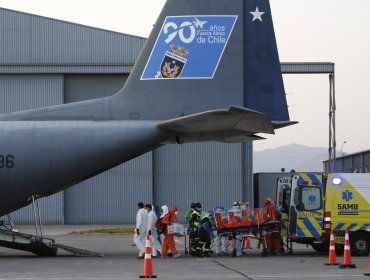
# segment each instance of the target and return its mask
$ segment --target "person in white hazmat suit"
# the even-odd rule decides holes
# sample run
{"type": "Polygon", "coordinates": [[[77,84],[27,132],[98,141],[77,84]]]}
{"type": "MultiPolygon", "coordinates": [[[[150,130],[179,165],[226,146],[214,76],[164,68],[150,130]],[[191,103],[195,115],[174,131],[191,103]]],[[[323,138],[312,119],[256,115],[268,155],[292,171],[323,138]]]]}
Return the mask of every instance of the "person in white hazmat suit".
{"type": "Polygon", "coordinates": [[[157,220],[157,216],[153,209],[154,207],[150,204],[146,204],[145,207],[148,213],[148,215],[147,234],[149,234],[151,242],[152,247],[151,249],[152,253],[152,257],[157,257],[158,255],[158,251],[161,252],[162,248],[161,244],[158,240],[158,235],[157,230],[155,225],[157,220]]]}
{"type": "MultiPolygon", "coordinates": [[[[217,230],[215,233],[215,237],[216,236],[214,240],[216,255],[219,256],[227,256],[228,254],[228,237],[222,235],[217,233],[217,230]]],[[[222,215],[220,216],[228,216],[228,209],[222,206],[218,206],[213,210],[214,214],[219,213],[222,215]]]]}
{"type": "MultiPolygon", "coordinates": [[[[232,252],[235,252],[237,257],[241,256],[242,255],[241,246],[242,243],[239,238],[235,239],[232,239],[231,242],[231,246],[232,252]]],[[[241,208],[241,203],[237,201],[233,202],[233,205],[229,211],[230,212],[234,212],[234,214],[238,219],[238,217],[240,218],[242,217],[241,208]]]]}
{"type": "Polygon", "coordinates": [[[145,249],[145,245],[147,230],[148,216],[148,212],[144,209],[144,205],[141,201],[137,204],[138,210],[136,217],[136,226],[134,238],[134,241],[139,251],[138,259],[143,259],[144,257],[145,249]]]}

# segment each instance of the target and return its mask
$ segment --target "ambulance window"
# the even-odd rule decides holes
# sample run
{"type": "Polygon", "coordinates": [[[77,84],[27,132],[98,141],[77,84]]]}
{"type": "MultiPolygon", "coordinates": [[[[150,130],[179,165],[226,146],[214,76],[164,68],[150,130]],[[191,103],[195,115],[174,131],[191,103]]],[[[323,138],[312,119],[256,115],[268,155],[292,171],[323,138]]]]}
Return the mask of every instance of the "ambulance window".
{"type": "Polygon", "coordinates": [[[288,190],[284,190],[283,194],[282,207],[283,211],[281,212],[286,213],[290,212],[289,211],[290,203],[290,195],[291,191],[289,188],[288,190]]]}
{"type": "Polygon", "coordinates": [[[322,203],[322,199],[321,188],[313,187],[302,187],[301,197],[300,201],[303,206],[305,211],[309,211],[318,210],[322,208],[321,203],[322,203]]]}
{"type": "Polygon", "coordinates": [[[300,201],[300,196],[301,190],[300,192],[301,188],[302,187],[297,187],[294,192],[294,203],[297,207],[300,201]]]}
{"type": "Polygon", "coordinates": [[[279,192],[279,194],[278,203],[281,204],[283,203],[283,198],[284,200],[283,196],[284,198],[284,190],[282,187],[279,192]]]}

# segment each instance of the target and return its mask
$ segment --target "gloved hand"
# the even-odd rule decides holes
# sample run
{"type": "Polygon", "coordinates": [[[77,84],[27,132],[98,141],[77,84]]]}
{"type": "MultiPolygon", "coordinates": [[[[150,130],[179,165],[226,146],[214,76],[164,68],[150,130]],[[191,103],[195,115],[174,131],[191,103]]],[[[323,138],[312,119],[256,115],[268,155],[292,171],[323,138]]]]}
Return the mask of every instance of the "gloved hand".
{"type": "Polygon", "coordinates": [[[172,223],[170,222],[168,222],[168,225],[172,225],[172,223]]]}
{"type": "Polygon", "coordinates": [[[137,227],[136,230],[137,235],[140,235],[140,231],[137,227]]]}
{"type": "Polygon", "coordinates": [[[149,230],[148,233],[151,237],[151,230],[149,230]]]}

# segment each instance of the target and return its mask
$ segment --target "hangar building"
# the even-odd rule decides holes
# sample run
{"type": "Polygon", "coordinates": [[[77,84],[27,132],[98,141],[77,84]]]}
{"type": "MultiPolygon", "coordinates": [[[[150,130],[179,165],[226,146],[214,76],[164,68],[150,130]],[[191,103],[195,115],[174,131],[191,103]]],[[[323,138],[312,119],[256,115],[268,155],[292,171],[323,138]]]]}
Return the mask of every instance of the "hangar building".
{"type": "MultiPolygon", "coordinates": [[[[250,141],[242,144],[202,143],[179,145],[168,145],[146,154],[50,197],[40,199],[39,204],[43,224],[135,223],[137,201],[151,202],[157,205],[168,204],[175,204],[179,206],[181,218],[192,202],[202,202],[205,210],[220,204],[229,205],[235,200],[252,201],[252,145],[250,141]]],[[[146,40],[138,37],[10,10],[0,8],[0,113],[4,113],[72,102],[113,95],[123,86],[146,40]]],[[[20,224],[35,223],[32,207],[28,206],[11,214],[13,221],[20,224]]]]}
{"type": "MultiPolygon", "coordinates": [[[[334,166],[334,172],[349,173],[370,173],[370,150],[362,151],[350,154],[343,154],[336,158],[334,166]]],[[[329,164],[329,160],[324,160],[326,161],[322,161],[323,167],[324,172],[329,172],[330,170],[329,164]]]]}

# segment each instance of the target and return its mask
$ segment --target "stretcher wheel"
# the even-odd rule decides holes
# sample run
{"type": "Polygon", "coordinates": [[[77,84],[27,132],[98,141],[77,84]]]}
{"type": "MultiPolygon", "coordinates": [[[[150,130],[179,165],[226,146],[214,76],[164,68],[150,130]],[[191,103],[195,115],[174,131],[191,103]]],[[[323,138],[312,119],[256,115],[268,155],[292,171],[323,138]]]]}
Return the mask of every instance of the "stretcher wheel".
{"type": "Polygon", "coordinates": [[[262,257],[267,257],[268,256],[268,252],[265,250],[263,250],[261,254],[262,257]]]}
{"type": "Polygon", "coordinates": [[[233,249],[231,255],[232,257],[236,257],[236,254],[237,250],[235,249],[233,249]]]}

